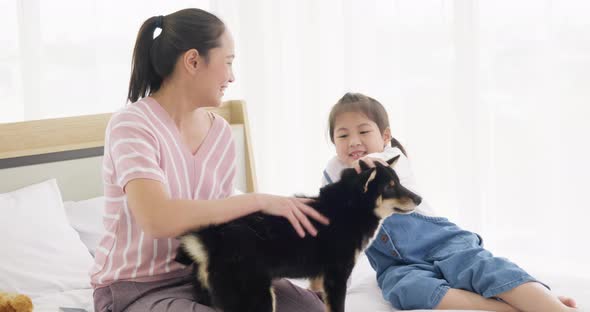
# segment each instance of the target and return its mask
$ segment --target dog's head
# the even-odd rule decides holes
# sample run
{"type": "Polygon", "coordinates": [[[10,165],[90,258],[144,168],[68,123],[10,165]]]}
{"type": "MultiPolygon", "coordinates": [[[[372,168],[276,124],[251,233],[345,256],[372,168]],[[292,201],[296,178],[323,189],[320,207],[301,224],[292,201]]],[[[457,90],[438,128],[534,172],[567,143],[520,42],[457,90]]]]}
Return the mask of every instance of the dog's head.
{"type": "Polygon", "coordinates": [[[362,170],[359,174],[353,169],[347,169],[342,172],[341,182],[345,183],[348,190],[359,195],[359,200],[365,204],[374,203],[374,213],[380,218],[384,218],[394,213],[407,213],[413,211],[421,202],[421,197],[403,186],[393,167],[399,158],[399,155],[387,161],[389,167],[376,162],[375,168],[370,168],[361,160],[360,165],[362,170]]]}

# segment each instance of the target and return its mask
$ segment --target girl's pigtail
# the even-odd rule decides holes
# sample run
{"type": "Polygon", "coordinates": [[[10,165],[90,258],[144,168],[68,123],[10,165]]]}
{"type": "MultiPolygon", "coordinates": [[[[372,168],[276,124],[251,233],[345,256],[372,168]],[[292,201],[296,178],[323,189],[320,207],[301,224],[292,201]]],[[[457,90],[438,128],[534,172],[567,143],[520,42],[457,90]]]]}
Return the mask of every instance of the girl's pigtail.
{"type": "Polygon", "coordinates": [[[400,149],[404,155],[405,156],[407,157],[406,151],[405,150],[401,143],[396,139],[392,137],[391,141],[391,145],[392,147],[396,147],[400,149]]]}

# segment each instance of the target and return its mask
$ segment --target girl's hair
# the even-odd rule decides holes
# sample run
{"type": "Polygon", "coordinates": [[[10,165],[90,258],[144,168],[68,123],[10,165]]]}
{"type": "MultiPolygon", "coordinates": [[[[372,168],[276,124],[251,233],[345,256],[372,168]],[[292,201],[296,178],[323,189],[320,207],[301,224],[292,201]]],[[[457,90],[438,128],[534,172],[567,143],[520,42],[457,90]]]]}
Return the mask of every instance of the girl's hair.
{"type": "MultiPolygon", "coordinates": [[[[381,103],[374,99],[360,93],[352,93],[348,92],[332,107],[329,117],[329,128],[330,138],[333,144],[334,142],[334,129],[336,117],[342,113],[349,112],[357,112],[362,113],[365,115],[371,120],[376,123],[381,133],[386,129],[390,127],[387,112],[381,103]]],[[[391,143],[392,147],[396,147],[400,149],[403,154],[407,156],[406,151],[399,141],[392,136],[391,143]]]]}
{"type": "Polygon", "coordinates": [[[145,20],[138,33],[133,53],[132,70],[128,93],[128,100],[134,102],[141,98],[151,94],[159,89],[163,80],[173,72],[177,59],[182,53],[191,49],[195,49],[208,61],[208,54],[210,50],[220,45],[219,39],[225,30],[225,25],[217,16],[200,9],[193,8],[181,10],[165,16],[155,16],[145,20]],[[162,32],[154,39],[154,31],[159,27],[162,32]]]}

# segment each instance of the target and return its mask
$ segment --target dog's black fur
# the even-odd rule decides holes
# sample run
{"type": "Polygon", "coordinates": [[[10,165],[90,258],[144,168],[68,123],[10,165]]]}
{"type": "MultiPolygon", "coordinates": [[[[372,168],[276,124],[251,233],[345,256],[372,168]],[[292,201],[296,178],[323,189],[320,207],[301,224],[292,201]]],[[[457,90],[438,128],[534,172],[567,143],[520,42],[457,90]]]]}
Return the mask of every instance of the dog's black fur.
{"type": "MultiPolygon", "coordinates": [[[[369,243],[378,227],[382,218],[397,211],[406,212],[411,211],[421,202],[421,198],[401,185],[398,176],[392,168],[379,164],[374,168],[369,168],[362,162],[363,171],[359,174],[353,169],[344,169],[340,181],[322,188],[319,195],[310,205],[331,220],[329,226],[310,220],[318,230],[317,238],[310,235],[300,238],[287,219],[260,213],[255,213],[224,224],[207,227],[182,236],[176,260],[185,264],[195,263],[195,273],[196,297],[199,302],[219,308],[226,312],[274,312],[274,295],[271,288],[271,280],[275,278],[323,278],[324,298],[328,311],[344,311],[346,283],[355,263],[356,257],[369,243]]],[[[396,161],[396,157],[387,162],[391,165],[396,161]]]]}

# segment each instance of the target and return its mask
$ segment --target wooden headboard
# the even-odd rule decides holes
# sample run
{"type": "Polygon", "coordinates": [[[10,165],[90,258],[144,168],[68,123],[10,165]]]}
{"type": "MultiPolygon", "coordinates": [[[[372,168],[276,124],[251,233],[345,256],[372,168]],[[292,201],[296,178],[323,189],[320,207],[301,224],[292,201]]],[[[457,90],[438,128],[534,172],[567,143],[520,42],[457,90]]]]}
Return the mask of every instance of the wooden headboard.
{"type": "MultiPolygon", "coordinates": [[[[51,178],[57,178],[65,200],[80,200],[102,195],[102,189],[100,175],[105,129],[111,114],[90,115],[30,121],[0,124],[0,193],[9,191],[51,178]]],[[[247,116],[244,102],[239,100],[225,101],[220,107],[207,109],[220,115],[229,122],[232,127],[238,155],[238,175],[243,174],[241,190],[254,193],[257,189],[252,147],[247,116]]]]}

